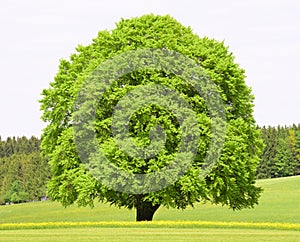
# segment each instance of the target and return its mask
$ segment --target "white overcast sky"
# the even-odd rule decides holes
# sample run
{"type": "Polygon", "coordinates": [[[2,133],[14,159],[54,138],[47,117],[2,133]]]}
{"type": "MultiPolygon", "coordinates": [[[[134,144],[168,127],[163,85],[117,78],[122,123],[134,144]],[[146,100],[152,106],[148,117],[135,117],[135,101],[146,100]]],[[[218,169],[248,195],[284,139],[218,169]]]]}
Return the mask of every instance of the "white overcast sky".
{"type": "Polygon", "coordinates": [[[168,1],[160,0],[118,0],[103,1],[97,0],[0,0],[0,61],[1,79],[0,98],[0,135],[4,138],[11,136],[34,135],[39,136],[45,124],[40,120],[39,101],[42,89],[47,87],[57,72],[59,59],[68,58],[78,44],[88,45],[100,30],[112,29],[121,18],[129,18],[149,13],[160,14],[170,14],[185,26],[189,26],[201,37],[207,36],[219,40],[224,40],[226,44],[234,54],[238,63],[246,70],[247,77],[246,82],[252,89],[255,96],[255,117],[259,125],[290,125],[294,123],[300,123],[300,79],[299,75],[300,67],[300,1],[296,0],[209,0],[205,1],[179,0],[168,1]]]}

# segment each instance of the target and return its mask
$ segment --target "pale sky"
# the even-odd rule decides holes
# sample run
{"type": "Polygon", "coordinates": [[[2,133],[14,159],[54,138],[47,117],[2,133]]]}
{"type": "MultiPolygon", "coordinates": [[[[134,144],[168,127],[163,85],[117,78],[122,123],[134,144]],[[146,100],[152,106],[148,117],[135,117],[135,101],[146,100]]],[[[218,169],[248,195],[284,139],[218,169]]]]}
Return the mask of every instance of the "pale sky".
{"type": "Polygon", "coordinates": [[[160,14],[169,14],[184,25],[189,26],[201,37],[207,36],[225,42],[236,58],[236,62],[246,71],[247,78],[245,83],[252,88],[255,98],[254,116],[259,125],[290,125],[294,123],[300,123],[300,79],[299,75],[300,63],[300,1],[296,0],[209,0],[205,1],[177,0],[170,1],[158,0],[118,0],[103,1],[97,0],[1,0],[0,9],[0,66],[1,70],[0,107],[1,116],[0,121],[0,135],[2,139],[8,136],[40,136],[42,128],[46,126],[40,119],[41,114],[38,101],[43,88],[47,88],[58,70],[59,59],[68,57],[75,52],[75,47],[79,44],[88,45],[96,35],[98,31],[106,29],[113,29],[116,23],[122,18],[134,17],[149,13],[160,14]]]}

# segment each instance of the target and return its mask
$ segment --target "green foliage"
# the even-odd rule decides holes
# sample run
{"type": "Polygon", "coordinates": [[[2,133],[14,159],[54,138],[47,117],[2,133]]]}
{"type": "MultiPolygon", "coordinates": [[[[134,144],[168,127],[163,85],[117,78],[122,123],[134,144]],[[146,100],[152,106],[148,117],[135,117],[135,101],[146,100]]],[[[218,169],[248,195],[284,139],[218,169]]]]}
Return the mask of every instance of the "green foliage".
{"type": "Polygon", "coordinates": [[[12,202],[16,203],[29,201],[32,200],[39,200],[41,197],[46,195],[46,188],[45,186],[50,176],[50,168],[46,159],[41,157],[39,148],[40,144],[40,140],[35,137],[28,139],[26,137],[16,138],[9,138],[5,141],[0,142],[2,148],[0,154],[0,204],[7,202],[12,202]]]}
{"type": "Polygon", "coordinates": [[[19,203],[22,202],[27,201],[29,197],[27,193],[27,192],[24,191],[24,187],[23,186],[19,180],[15,180],[12,184],[10,191],[9,190],[7,195],[6,193],[5,200],[7,202],[19,203]]]}
{"type": "Polygon", "coordinates": [[[209,201],[216,204],[227,205],[235,210],[250,207],[257,203],[261,190],[254,185],[256,168],[263,145],[253,117],[253,96],[244,81],[244,71],[234,62],[234,58],[222,42],[206,38],[200,38],[192,32],[190,28],[185,27],[169,16],[146,15],[141,17],[120,21],[112,31],[101,31],[89,46],[77,46],[77,53],[71,55],[70,60],[61,60],[58,73],[48,89],[43,90],[41,103],[42,119],[49,124],[44,130],[42,141],[43,154],[49,158],[53,175],[48,190],[52,199],[69,205],[75,202],[81,205],[92,205],[95,198],[122,207],[132,208],[137,206],[137,196],[112,190],[103,185],[88,173],[79,158],[74,144],[73,125],[74,106],[78,92],[87,76],[102,62],[127,51],[145,48],[165,49],[178,52],[196,61],[217,86],[225,107],[227,122],[227,135],[220,160],[205,179],[200,179],[201,165],[210,144],[212,118],[202,97],[189,85],[175,74],[151,69],[140,70],[129,73],[116,80],[99,101],[96,112],[95,131],[100,147],[111,162],[125,171],[137,173],[148,173],[158,170],[170,163],[177,151],[181,134],[178,123],[172,114],[162,107],[151,105],[137,110],[131,118],[129,131],[136,144],[141,147],[149,144],[149,132],[153,126],[159,124],[165,128],[166,142],[163,152],[149,160],[132,159],[119,149],[112,136],[111,127],[111,117],[114,107],[125,94],[137,87],[148,84],[159,84],[176,90],[189,104],[197,114],[199,128],[194,131],[200,134],[200,143],[196,157],[190,169],[177,182],[162,190],[144,195],[142,200],[153,204],[184,209],[188,206],[200,201],[209,201]]]}
{"type": "Polygon", "coordinates": [[[29,138],[29,139],[24,136],[22,137],[8,137],[5,141],[0,139],[0,158],[7,157],[8,157],[14,154],[28,154],[32,152],[39,151],[40,151],[40,140],[36,137],[33,136],[29,138]]]}
{"type": "Polygon", "coordinates": [[[263,127],[261,128],[262,134],[262,138],[265,144],[265,147],[261,156],[261,161],[257,170],[257,178],[271,178],[291,176],[296,175],[300,175],[300,134],[300,126],[294,125],[293,126],[263,127]]]}
{"type": "Polygon", "coordinates": [[[295,124],[292,129],[289,129],[289,137],[290,145],[294,159],[292,160],[295,161],[291,164],[293,167],[293,175],[300,175],[300,132],[299,125],[297,129],[295,124]]]}

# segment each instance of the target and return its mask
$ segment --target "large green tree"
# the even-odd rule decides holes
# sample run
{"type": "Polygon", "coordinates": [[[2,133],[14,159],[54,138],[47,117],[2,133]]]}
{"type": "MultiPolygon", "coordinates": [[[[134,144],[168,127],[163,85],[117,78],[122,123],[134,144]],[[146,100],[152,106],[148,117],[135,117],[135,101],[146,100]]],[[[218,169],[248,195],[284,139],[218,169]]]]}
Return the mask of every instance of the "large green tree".
{"type": "MultiPolygon", "coordinates": [[[[49,158],[53,176],[48,186],[48,194],[54,200],[60,201],[65,206],[75,203],[85,206],[92,205],[95,199],[118,206],[137,209],[137,220],[151,220],[156,210],[161,206],[183,209],[197,202],[209,201],[214,204],[227,205],[235,210],[254,206],[258,201],[261,189],[255,186],[255,176],[260,154],[263,146],[253,116],[253,96],[250,89],[246,85],[244,71],[234,62],[234,58],[222,42],[206,38],[200,38],[189,28],[185,27],[169,16],[144,15],[146,16],[119,21],[113,31],[100,31],[90,45],[77,47],[77,52],[71,55],[70,60],[61,60],[58,73],[48,89],[43,90],[41,102],[42,118],[47,124],[42,137],[42,153],[49,158]],[[114,176],[112,181],[124,189],[116,189],[99,179],[101,172],[109,173],[105,166],[93,172],[92,168],[104,158],[96,154],[90,146],[95,140],[102,153],[114,166],[128,174],[150,174],[173,164],[173,159],[177,159],[184,165],[190,157],[190,153],[184,150],[179,157],[175,155],[181,150],[180,143],[188,137],[193,137],[197,144],[192,163],[187,168],[175,181],[170,173],[147,185],[152,188],[159,185],[162,180],[171,180],[169,185],[160,189],[151,189],[147,192],[134,192],[126,187],[126,181],[120,176],[114,176]],[[195,114],[197,125],[190,125],[191,120],[187,121],[187,126],[182,129],[176,106],[166,107],[167,101],[144,105],[131,114],[128,126],[118,120],[114,123],[112,116],[116,111],[115,107],[135,106],[125,96],[144,86],[149,89],[141,95],[150,96],[160,96],[150,88],[156,87],[161,92],[172,89],[179,93],[179,99],[187,101],[187,106],[177,106],[178,111],[185,113],[188,105],[195,114]],[[178,59],[184,56],[195,63],[204,73],[198,83],[189,83],[181,75],[181,68],[174,58],[164,59],[153,68],[146,63],[150,59],[129,59],[117,66],[109,66],[109,60],[137,50],[145,50],[146,57],[150,50],[162,50],[154,53],[178,53],[178,59]],[[207,155],[214,138],[222,138],[222,130],[218,133],[219,127],[209,104],[210,90],[204,89],[201,96],[195,85],[200,85],[208,76],[216,87],[218,96],[222,98],[223,108],[219,114],[226,119],[226,133],[225,142],[220,144],[223,148],[220,156],[212,156],[213,161],[208,174],[201,176],[207,155]],[[132,147],[127,143],[121,147],[114,137],[112,125],[128,128],[129,136],[133,144],[141,149],[154,146],[156,141],[163,137],[165,147],[157,153],[145,157],[132,157],[132,147]],[[96,78],[91,73],[99,74],[110,86],[93,105],[93,95],[89,100],[89,92],[94,88],[86,89],[85,82],[96,78]],[[118,75],[118,70],[125,70],[121,65],[129,66],[144,62],[147,68],[133,68],[122,75],[118,75]],[[80,154],[76,140],[78,136],[86,153],[80,154]],[[91,130],[94,135],[89,144],[90,135],[85,137],[84,129],[91,130]],[[153,132],[153,127],[162,126],[165,132],[153,132]],[[93,120],[81,119],[87,113],[91,113],[93,120]],[[173,60],[176,67],[163,68],[173,60]],[[86,97],[86,102],[77,102],[80,96],[86,97]],[[83,127],[83,131],[75,128],[78,123],[83,127]],[[184,129],[189,130],[190,134],[184,137],[184,129]],[[106,63],[107,69],[96,68],[106,63]],[[104,75],[106,72],[114,74],[110,78],[104,75]],[[90,167],[83,161],[84,157],[89,161],[90,167]],[[152,137],[158,134],[162,134],[161,137],[152,137]],[[161,90],[161,85],[167,89],[161,90]]],[[[199,70],[193,66],[189,78],[199,70]]],[[[103,90],[101,85],[94,90],[103,90]]],[[[185,62],[180,63],[184,66],[189,64],[185,62]]]]}

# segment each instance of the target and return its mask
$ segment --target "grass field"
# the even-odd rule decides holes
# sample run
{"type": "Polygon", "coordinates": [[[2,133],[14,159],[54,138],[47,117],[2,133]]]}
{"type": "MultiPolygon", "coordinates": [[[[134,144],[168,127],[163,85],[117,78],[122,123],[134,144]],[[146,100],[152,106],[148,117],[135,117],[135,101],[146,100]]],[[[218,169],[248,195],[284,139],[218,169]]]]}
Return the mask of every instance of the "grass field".
{"type": "Polygon", "coordinates": [[[135,241],[240,241],[299,241],[299,231],[264,230],[252,229],[215,229],[211,228],[189,229],[161,228],[145,228],[141,230],[140,228],[86,228],[82,229],[74,228],[64,228],[60,229],[27,230],[10,231],[12,230],[1,231],[0,241],[57,241],[120,241],[126,241],[130,242],[135,241]]]}
{"type": "Polygon", "coordinates": [[[160,208],[154,216],[156,222],[143,224],[128,221],[135,221],[135,211],[120,209],[97,203],[93,209],[87,208],[79,208],[75,206],[64,208],[59,204],[54,202],[41,202],[4,206],[0,206],[0,241],[122,241],[202,241],[300,241],[300,176],[294,177],[257,181],[259,185],[265,189],[260,200],[260,204],[253,209],[248,209],[240,211],[232,211],[224,207],[207,204],[197,204],[194,209],[190,208],[183,211],[179,210],[160,208]]]}

